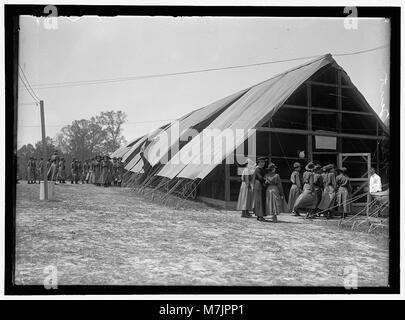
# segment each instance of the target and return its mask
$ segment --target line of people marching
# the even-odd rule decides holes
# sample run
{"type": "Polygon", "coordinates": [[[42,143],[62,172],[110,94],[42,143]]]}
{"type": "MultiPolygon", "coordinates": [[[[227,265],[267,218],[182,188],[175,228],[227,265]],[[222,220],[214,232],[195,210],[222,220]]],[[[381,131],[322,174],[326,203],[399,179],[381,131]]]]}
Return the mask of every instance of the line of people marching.
{"type": "Polygon", "coordinates": [[[309,162],[305,167],[305,172],[301,174],[302,168],[299,162],[294,163],[294,170],[291,175],[290,180],[292,184],[289,192],[288,201],[285,199],[280,176],[276,172],[277,167],[274,163],[270,162],[265,170],[265,166],[268,160],[266,157],[258,157],[257,164],[250,159],[245,163],[241,178],[242,180],[236,209],[242,211],[242,217],[251,217],[250,210],[257,216],[257,220],[262,221],[267,221],[263,216],[270,216],[272,222],[277,222],[277,215],[282,212],[289,212],[296,216],[300,216],[300,211],[305,210],[306,214],[306,218],[314,218],[322,213],[328,220],[331,216],[332,209],[337,202],[337,209],[343,219],[351,212],[351,207],[349,201],[352,191],[349,177],[348,177],[346,168],[336,168],[334,164],[330,164],[323,166],[309,162]]]}
{"type": "MultiPolygon", "coordinates": [[[[111,159],[108,155],[102,156],[104,157],[98,156],[83,161],[73,158],[70,167],[70,178],[71,184],[77,184],[80,182],[83,184],[87,184],[91,183],[97,186],[102,186],[107,187],[112,185],[121,187],[125,164],[122,162],[122,158],[115,158],[111,159]]],[[[34,184],[38,181],[43,180],[44,170],[47,170],[47,177],[48,181],[56,181],[60,183],[66,183],[66,162],[64,158],[59,156],[56,150],[51,157],[45,162],[41,157],[38,163],[34,157],[30,157],[27,165],[28,173],[28,184],[34,184]]]]}

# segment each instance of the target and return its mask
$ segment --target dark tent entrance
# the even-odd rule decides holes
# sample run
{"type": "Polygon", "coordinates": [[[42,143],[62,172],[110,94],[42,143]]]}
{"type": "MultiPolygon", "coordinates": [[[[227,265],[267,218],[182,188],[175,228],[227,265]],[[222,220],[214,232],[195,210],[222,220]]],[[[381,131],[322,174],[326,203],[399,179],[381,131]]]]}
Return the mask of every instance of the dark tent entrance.
{"type": "MultiPolygon", "coordinates": [[[[366,192],[368,185],[368,171],[371,166],[376,168],[384,183],[388,184],[389,138],[388,130],[374,111],[351,81],[344,70],[335,63],[323,67],[297,88],[281,107],[275,109],[256,126],[256,156],[266,156],[278,166],[278,172],[282,179],[284,192],[287,197],[291,185],[289,181],[294,162],[299,162],[304,166],[309,160],[322,165],[331,164],[348,167],[348,175],[352,178],[355,194],[366,192]],[[348,156],[344,154],[361,154],[358,156],[348,156]],[[366,154],[367,161],[362,158],[366,154]]],[[[240,186],[240,176],[241,172],[236,164],[228,164],[224,162],[212,171],[200,184],[198,192],[199,199],[231,209],[235,208],[240,186]]],[[[367,195],[356,202],[362,205],[367,202],[367,195]]],[[[247,146],[245,146],[245,156],[247,156],[247,146]]]]}

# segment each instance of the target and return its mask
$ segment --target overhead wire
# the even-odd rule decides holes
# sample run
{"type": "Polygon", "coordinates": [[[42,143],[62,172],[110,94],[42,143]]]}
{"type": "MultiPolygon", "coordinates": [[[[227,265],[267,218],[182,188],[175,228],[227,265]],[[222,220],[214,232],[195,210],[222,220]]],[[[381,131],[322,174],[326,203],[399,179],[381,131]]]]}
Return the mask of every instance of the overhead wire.
{"type": "Polygon", "coordinates": [[[31,92],[28,88],[28,87],[24,80],[21,76],[19,72],[18,75],[18,76],[26,89],[29,94],[37,104],[40,102],[39,99],[36,98],[31,92]]]}
{"type": "Polygon", "coordinates": [[[30,84],[30,83],[24,71],[20,65],[18,63],[18,66],[26,82],[26,85],[25,83],[22,79],[20,75],[19,75],[26,89],[30,92],[27,87],[27,84],[30,89],[32,94],[31,95],[33,98],[39,101],[40,101],[40,97],[39,99],[38,97],[30,84]]]}
{"type": "MultiPolygon", "coordinates": [[[[37,89],[49,89],[54,88],[73,87],[80,86],[101,84],[119,82],[131,81],[145,79],[191,74],[216,71],[250,67],[287,62],[316,58],[323,55],[312,55],[314,56],[309,56],[286,59],[261,62],[249,64],[238,65],[215,68],[209,68],[196,70],[167,73],[155,74],[139,76],[134,76],[111,78],[76,81],[59,82],[40,84],[32,86],[37,89]]],[[[342,56],[355,55],[378,50],[388,47],[388,45],[384,45],[377,47],[353,52],[345,53],[341,53],[333,54],[333,56],[342,56]]]]}

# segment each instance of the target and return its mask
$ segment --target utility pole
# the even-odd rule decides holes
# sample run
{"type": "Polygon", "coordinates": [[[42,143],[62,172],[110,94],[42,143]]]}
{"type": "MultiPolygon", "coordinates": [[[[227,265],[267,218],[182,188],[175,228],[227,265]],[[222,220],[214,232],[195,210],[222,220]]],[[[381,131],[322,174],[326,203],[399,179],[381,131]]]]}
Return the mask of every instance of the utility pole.
{"type": "Polygon", "coordinates": [[[48,157],[47,158],[46,145],[45,125],[44,106],[44,101],[40,99],[40,105],[41,125],[42,136],[43,152],[43,161],[44,171],[43,175],[44,185],[44,200],[48,200],[48,189],[47,172],[46,168],[47,170],[46,160],[48,157]]]}

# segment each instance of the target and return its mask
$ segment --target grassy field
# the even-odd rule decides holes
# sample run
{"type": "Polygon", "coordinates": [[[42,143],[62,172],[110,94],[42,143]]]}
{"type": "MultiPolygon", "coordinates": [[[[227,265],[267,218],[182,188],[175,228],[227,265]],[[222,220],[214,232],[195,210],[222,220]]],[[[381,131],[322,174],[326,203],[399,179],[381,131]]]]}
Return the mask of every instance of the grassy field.
{"type": "Polygon", "coordinates": [[[312,221],[281,214],[277,224],[259,222],[255,219],[241,219],[238,212],[220,210],[195,202],[186,203],[178,208],[172,205],[164,206],[126,188],[104,188],[91,185],[56,185],[56,201],[43,202],[39,200],[39,185],[31,185],[21,182],[17,187],[16,222],[16,284],[43,284],[44,268],[49,265],[57,266],[59,285],[73,284],[80,285],[93,284],[128,285],[254,285],[344,286],[344,267],[356,267],[358,271],[358,286],[386,286],[388,279],[388,237],[339,229],[337,220],[327,222],[319,219],[312,221]]]}

